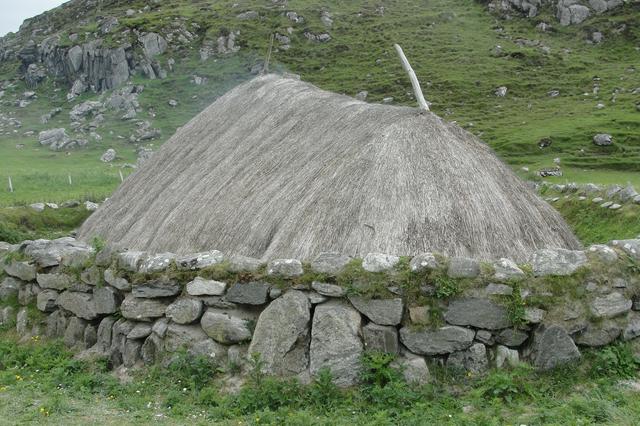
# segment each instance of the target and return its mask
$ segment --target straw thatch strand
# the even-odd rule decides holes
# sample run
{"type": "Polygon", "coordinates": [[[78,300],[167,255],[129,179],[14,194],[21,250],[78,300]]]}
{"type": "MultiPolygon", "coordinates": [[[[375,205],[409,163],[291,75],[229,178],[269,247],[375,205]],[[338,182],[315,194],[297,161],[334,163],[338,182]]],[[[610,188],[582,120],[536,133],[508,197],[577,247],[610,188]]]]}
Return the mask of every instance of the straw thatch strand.
{"type": "Polygon", "coordinates": [[[535,195],[488,147],[469,133],[429,112],[419,114],[412,108],[372,104],[330,93],[295,79],[268,75],[255,78],[227,93],[183,127],[141,168],[128,178],[107,202],[86,221],[79,233],[83,240],[98,236],[124,247],[146,251],[184,253],[213,249],[265,259],[287,257],[310,259],[320,252],[333,251],[360,257],[371,251],[405,255],[428,251],[490,259],[506,256],[521,261],[536,249],[546,247],[579,248],[579,243],[557,212],[535,195]]]}

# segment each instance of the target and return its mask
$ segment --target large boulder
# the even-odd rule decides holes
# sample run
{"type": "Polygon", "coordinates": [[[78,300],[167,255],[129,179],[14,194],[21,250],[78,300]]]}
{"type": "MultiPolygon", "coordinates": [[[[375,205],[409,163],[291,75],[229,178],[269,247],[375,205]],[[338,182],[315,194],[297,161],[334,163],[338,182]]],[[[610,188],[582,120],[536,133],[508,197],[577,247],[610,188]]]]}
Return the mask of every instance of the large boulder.
{"type": "Polygon", "coordinates": [[[581,358],[581,354],[573,341],[565,329],[558,325],[553,325],[549,326],[541,326],[534,335],[532,358],[535,367],[540,370],[549,370],[559,366],[577,361],[581,358]]]}
{"type": "Polygon", "coordinates": [[[71,138],[66,134],[66,130],[63,128],[57,128],[40,132],[38,138],[40,145],[47,146],[52,150],[57,151],[63,149],[71,143],[71,138]]]}
{"type": "Polygon", "coordinates": [[[361,316],[355,309],[341,301],[333,300],[316,307],[313,319],[311,343],[310,348],[310,373],[314,376],[324,369],[329,369],[337,386],[349,386],[357,383],[360,372],[360,358],[363,351],[363,345],[359,337],[361,321],[361,316]]]}
{"type": "Polygon", "coordinates": [[[356,309],[375,323],[381,325],[398,325],[401,321],[404,308],[404,304],[401,298],[387,299],[371,299],[359,296],[352,296],[348,299],[356,309]]]}
{"type": "Polygon", "coordinates": [[[544,249],[536,251],[533,255],[531,261],[533,269],[534,276],[559,275],[571,275],[581,267],[586,265],[588,261],[586,254],[582,251],[562,249],[544,249]]]}
{"type": "Polygon", "coordinates": [[[149,32],[139,37],[139,40],[142,45],[143,50],[144,54],[147,58],[151,59],[165,52],[168,47],[168,43],[163,37],[158,34],[153,32],[149,32]]]}
{"type": "Polygon", "coordinates": [[[504,329],[511,325],[506,307],[497,304],[488,299],[480,298],[465,298],[451,301],[444,316],[445,321],[450,324],[462,326],[470,326],[484,329],[493,330],[504,329]]]}
{"type": "Polygon", "coordinates": [[[475,335],[475,331],[457,326],[445,326],[438,329],[430,329],[418,330],[407,327],[403,327],[400,331],[400,341],[412,352],[418,354],[431,356],[448,354],[454,352],[464,350],[471,346],[475,335]]]}
{"type": "Polygon", "coordinates": [[[306,295],[299,291],[289,291],[281,297],[272,302],[261,314],[257,322],[251,343],[248,350],[250,354],[259,353],[263,366],[264,372],[271,374],[282,375],[297,374],[306,370],[309,362],[307,349],[309,341],[311,313],[311,305],[306,295]]]}
{"type": "Polygon", "coordinates": [[[174,352],[182,348],[190,348],[199,342],[210,339],[209,338],[199,325],[183,325],[172,323],[167,326],[167,328],[164,340],[164,349],[169,352],[174,352]]]}

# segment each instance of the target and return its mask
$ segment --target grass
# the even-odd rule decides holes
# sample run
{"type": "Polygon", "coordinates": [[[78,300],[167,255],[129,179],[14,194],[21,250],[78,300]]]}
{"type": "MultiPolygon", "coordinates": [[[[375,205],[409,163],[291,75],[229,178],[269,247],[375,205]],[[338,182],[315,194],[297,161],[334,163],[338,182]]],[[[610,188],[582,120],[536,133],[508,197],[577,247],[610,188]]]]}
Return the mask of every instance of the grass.
{"type": "MultiPolygon", "coordinates": [[[[173,26],[175,16],[180,16],[196,39],[190,44],[172,48],[159,59],[165,67],[169,57],[176,60],[175,68],[165,80],[133,79],[146,87],[140,98],[142,109],[138,117],[150,121],[163,135],[152,143],[156,149],[181,126],[229,88],[251,76],[247,70],[265,54],[270,34],[294,28],[290,50],[274,49],[271,69],[288,70],[325,89],[353,95],[365,89],[374,103],[391,96],[397,104],[413,104],[408,81],[392,48],[392,42],[400,42],[407,54],[436,113],[478,135],[517,171],[526,166],[532,170],[553,165],[553,158],[561,158],[564,176],[550,181],[592,182],[602,184],[631,182],[640,188],[640,120],[634,104],[640,100],[630,92],[640,85],[640,74],[632,68],[640,33],[640,4],[626,4],[617,13],[595,16],[579,26],[563,27],[554,24],[554,30],[543,34],[534,28],[539,21],[556,22],[548,9],[535,19],[497,20],[482,3],[459,0],[431,0],[426,3],[393,1],[385,5],[384,16],[376,12],[379,2],[350,2],[298,0],[288,2],[288,8],[305,17],[305,25],[291,23],[279,8],[256,1],[178,1],[156,4],[148,12],[124,18],[124,9],[145,7],[140,0],[112,7],[109,12],[121,11],[121,27],[160,31],[173,26]],[[200,61],[198,51],[201,43],[213,41],[227,30],[239,30],[240,54],[200,61]],[[599,148],[590,143],[593,135],[602,132],[611,133],[616,141],[612,147],[599,148]],[[333,41],[327,43],[312,43],[303,36],[304,30],[330,32],[333,41]],[[605,42],[599,45],[586,44],[585,38],[596,27],[605,34],[605,42]],[[235,16],[243,10],[257,10],[262,17],[255,21],[239,21],[235,16]],[[330,9],[335,20],[329,31],[320,22],[320,9],[330,9]],[[549,53],[517,43],[519,39],[536,40],[550,49],[549,53]],[[194,74],[209,78],[208,84],[197,86],[189,81],[194,74]],[[494,88],[504,85],[510,89],[505,98],[493,96],[494,88]],[[537,146],[539,138],[550,137],[553,145],[541,151],[537,146]],[[598,94],[592,93],[596,74],[600,90],[598,94]],[[180,102],[177,108],[167,106],[169,98],[180,102]],[[557,98],[546,94],[553,89],[561,91],[557,98]],[[503,49],[501,54],[491,54],[497,44],[503,49]],[[624,24],[627,29],[618,34],[612,31],[624,24]],[[605,109],[595,109],[599,102],[606,104],[605,109]]],[[[7,101],[0,105],[0,112],[14,115],[24,123],[16,133],[0,135],[0,180],[12,176],[17,191],[13,194],[0,190],[0,205],[90,196],[105,197],[120,183],[116,167],[133,162],[135,146],[127,141],[136,123],[120,121],[118,113],[106,112],[104,128],[97,129],[104,139],[67,155],[38,147],[35,136],[24,137],[23,132],[69,126],[68,113],[74,104],[65,101],[66,90],[49,81],[37,88],[39,99],[22,110],[7,101]],[[115,148],[120,156],[113,167],[99,163],[99,156],[108,148],[115,148]],[[63,111],[47,125],[40,124],[39,116],[57,106],[63,111]],[[26,147],[20,151],[14,147],[21,143],[26,147]],[[71,173],[74,185],[66,183],[71,173]]],[[[86,29],[77,29],[73,5],[57,10],[51,19],[65,36],[76,31],[81,38],[98,27],[89,11],[86,29]]],[[[15,78],[17,63],[0,63],[0,79],[15,78]]],[[[106,38],[109,45],[136,41],[117,30],[106,38]]],[[[15,88],[7,89],[4,100],[25,90],[24,83],[17,81],[15,88]]],[[[96,97],[86,93],[78,102],[96,97]]]]}
{"type": "Polygon", "coordinates": [[[363,384],[346,390],[336,388],[331,382],[331,375],[325,371],[309,385],[302,385],[294,380],[274,379],[255,372],[249,375],[244,386],[234,395],[224,392],[227,366],[214,365],[210,360],[179,353],[166,368],[154,366],[132,372],[132,380],[123,383],[107,370],[105,361],[91,363],[74,359],[60,342],[36,339],[26,344],[17,344],[15,336],[6,330],[0,340],[0,420],[0,424],[55,424],[74,425],[97,424],[118,425],[149,424],[161,421],[165,424],[276,425],[413,425],[436,424],[450,425],[555,424],[634,424],[640,412],[640,402],[637,393],[619,384],[622,379],[637,380],[638,366],[634,353],[637,349],[628,344],[585,353],[583,363],[542,375],[525,366],[509,370],[492,371],[478,376],[460,375],[433,365],[431,383],[423,386],[409,385],[401,381],[399,372],[391,367],[392,356],[367,353],[363,359],[363,384]]]}
{"type": "Polygon", "coordinates": [[[0,241],[3,241],[14,244],[26,240],[30,240],[42,238],[51,239],[69,235],[75,229],[89,216],[90,212],[82,205],[74,208],[61,208],[56,210],[47,208],[44,212],[37,212],[29,208],[24,207],[10,208],[0,208],[0,241]]]}

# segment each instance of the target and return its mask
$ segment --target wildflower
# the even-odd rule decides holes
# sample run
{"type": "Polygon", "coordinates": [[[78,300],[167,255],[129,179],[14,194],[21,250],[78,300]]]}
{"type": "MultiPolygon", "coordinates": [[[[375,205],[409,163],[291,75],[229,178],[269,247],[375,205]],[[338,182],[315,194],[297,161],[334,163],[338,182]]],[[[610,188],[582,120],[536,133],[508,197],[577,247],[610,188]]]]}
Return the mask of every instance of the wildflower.
{"type": "Polygon", "coordinates": [[[23,381],[23,377],[19,375],[15,375],[16,382],[17,381],[23,381]]]}

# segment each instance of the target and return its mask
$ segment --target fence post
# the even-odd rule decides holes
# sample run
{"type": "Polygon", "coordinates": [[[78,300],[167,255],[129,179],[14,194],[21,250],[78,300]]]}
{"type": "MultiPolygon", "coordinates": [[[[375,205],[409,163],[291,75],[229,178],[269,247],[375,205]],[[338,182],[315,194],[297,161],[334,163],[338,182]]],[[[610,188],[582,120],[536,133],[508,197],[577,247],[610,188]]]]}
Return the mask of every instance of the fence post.
{"type": "Polygon", "coordinates": [[[121,170],[117,170],[119,171],[119,175],[121,180],[121,184],[124,180],[123,175],[121,170]]]}
{"type": "Polygon", "coordinates": [[[12,182],[11,176],[8,177],[9,185],[9,192],[13,193],[14,191],[14,190],[12,182]]]}
{"type": "Polygon", "coordinates": [[[69,185],[72,185],[72,179],[70,174],[68,174],[68,181],[69,185]]]}

